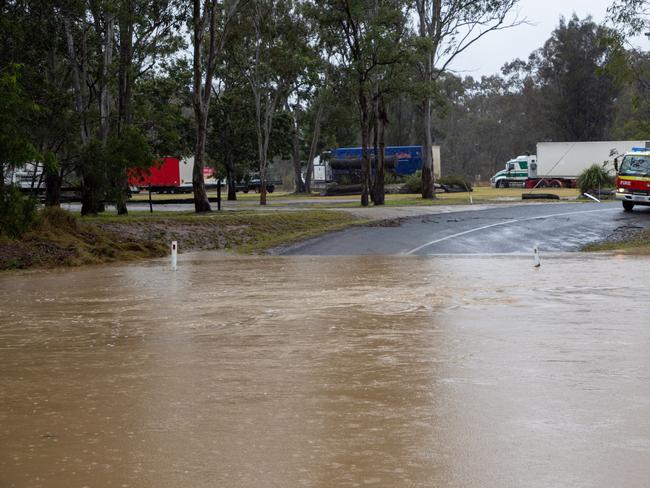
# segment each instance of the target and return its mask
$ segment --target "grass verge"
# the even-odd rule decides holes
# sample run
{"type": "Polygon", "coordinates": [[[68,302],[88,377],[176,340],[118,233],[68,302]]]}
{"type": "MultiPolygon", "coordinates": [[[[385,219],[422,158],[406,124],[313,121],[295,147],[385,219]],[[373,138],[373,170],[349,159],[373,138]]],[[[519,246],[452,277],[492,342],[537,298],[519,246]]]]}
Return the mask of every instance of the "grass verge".
{"type": "MultiPolygon", "coordinates": [[[[299,204],[303,208],[334,208],[359,207],[360,195],[339,195],[323,197],[316,194],[307,195],[303,194],[298,195],[284,192],[275,192],[266,196],[270,205],[291,205],[299,204]]],[[[504,203],[521,202],[523,193],[541,194],[552,193],[557,194],[562,200],[572,200],[577,199],[580,193],[578,189],[538,189],[532,191],[528,189],[499,189],[488,187],[476,187],[472,193],[473,203],[504,203]]],[[[424,206],[447,205],[460,205],[469,203],[469,193],[440,193],[435,200],[424,200],[417,194],[386,194],[386,206],[424,206]]],[[[250,193],[248,194],[238,194],[238,202],[227,202],[224,197],[223,205],[256,206],[259,200],[259,194],[250,193]]],[[[191,194],[185,195],[153,195],[154,204],[162,204],[166,201],[184,197],[191,199],[191,194]]],[[[138,195],[133,197],[132,202],[146,202],[146,195],[138,195]]]]}
{"type": "Polygon", "coordinates": [[[611,237],[605,241],[588,245],[583,248],[583,251],[590,252],[616,252],[617,254],[638,255],[650,255],[650,229],[632,229],[611,237]]]}
{"type": "Polygon", "coordinates": [[[0,238],[0,270],[32,268],[45,268],[106,263],[164,256],[169,252],[169,243],[173,240],[178,241],[180,251],[230,249],[246,253],[262,252],[273,247],[292,243],[366,222],[347,213],[331,211],[302,211],[261,213],[249,212],[232,212],[201,215],[187,213],[171,214],[132,214],[127,217],[105,216],[81,218],[60,209],[46,209],[40,213],[37,228],[17,239],[0,238]]]}

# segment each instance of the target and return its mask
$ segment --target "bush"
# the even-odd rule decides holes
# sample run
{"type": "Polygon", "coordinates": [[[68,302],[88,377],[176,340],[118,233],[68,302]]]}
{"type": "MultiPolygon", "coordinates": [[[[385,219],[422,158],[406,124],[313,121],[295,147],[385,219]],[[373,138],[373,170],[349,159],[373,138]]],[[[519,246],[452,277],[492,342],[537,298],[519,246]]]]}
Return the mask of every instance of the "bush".
{"type": "Polygon", "coordinates": [[[58,207],[47,207],[39,213],[38,220],[40,228],[45,229],[62,230],[73,234],[77,229],[77,219],[75,215],[58,207]]]}
{"type": "Polygon", "coordinates": [[[422,192],[422,182],[421,178],[422,178],[420,169],[413,174],[406,176],[404,179],[404,187],[408,193],[419,194],[422,192]]]}
{"type": "Polygon", "coordinates": [[[455,186],[472,191],[473,190],[473,186],[471,181],[465,177],[461,175],[449,175],[441,178],[437,181],[440,185],[453,187],[455,186]]]}
{"type": "Polygon", "coordinates": [[[3,188],[0,192],[0,234],[11,238],[15,238],[20,236],[32,228],[36,218],[36,201],[34,198],[25,196],[17,187],[13,186],[3,188]]]}
{"type": "Polygon", "coordinates": [[[610,175],[604,165],[594,164],[582,172],[577,179],[577,184],[582,193],[589,192],[606,188],[610,188],[614,186],[614,177],[610,175]]]}

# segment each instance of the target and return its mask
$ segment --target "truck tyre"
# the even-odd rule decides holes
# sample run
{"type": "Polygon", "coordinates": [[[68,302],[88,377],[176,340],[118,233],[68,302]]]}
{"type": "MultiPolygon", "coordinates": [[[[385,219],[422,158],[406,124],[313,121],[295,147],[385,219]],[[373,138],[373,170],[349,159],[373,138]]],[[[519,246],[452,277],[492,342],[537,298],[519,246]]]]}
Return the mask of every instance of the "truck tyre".
{"type": "Polygon", "coordinates": [[[553,188],[562,188],[563,186],[561,181],[557,180],[552,180],[550,184],[550,187],[553,188]]]}
{"type": "Polygon", "coordinates": [[[267,187],[267,191],[270,193],[273,193],[275,189],[275,186],[274,185],[270,185],[267,187]]]}
{"type": "Polygon", "coordinates": [[[498,182],[497,180],[496,187],[499,188],[508,188],[508,182],[505,180],[499,180],[498,182]]]}
{"type": "Polygon", "coordinates": [[[243,191],[245,194],[249,193],[249,189],[248,188],[244,188],[246,189],[243,189],[243,191]]]}
{"type": "Polygon", "coordinates": [[[634,207],[634,203],[625,201],[623,201],[622,204],[625,212],[630,212],[632,211],[634,207]]]}

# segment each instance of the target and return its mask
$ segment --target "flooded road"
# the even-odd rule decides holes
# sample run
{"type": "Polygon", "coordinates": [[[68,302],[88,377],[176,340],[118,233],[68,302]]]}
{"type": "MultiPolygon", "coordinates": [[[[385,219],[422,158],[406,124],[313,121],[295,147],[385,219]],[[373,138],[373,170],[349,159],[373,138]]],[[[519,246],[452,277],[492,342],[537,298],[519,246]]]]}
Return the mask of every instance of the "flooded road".
{"type": "Polygon", "coordinates": [[[646,487],[650,476],[650,340],[648,259],[572,256],[545,257],[541,270],[532,269],[532,259],[517,257],[237,257],[207,254],[181,255],[179,272],[170,272],[165,261],[61,271],[0,275],[0,487],[368,487],[646,487]]]}

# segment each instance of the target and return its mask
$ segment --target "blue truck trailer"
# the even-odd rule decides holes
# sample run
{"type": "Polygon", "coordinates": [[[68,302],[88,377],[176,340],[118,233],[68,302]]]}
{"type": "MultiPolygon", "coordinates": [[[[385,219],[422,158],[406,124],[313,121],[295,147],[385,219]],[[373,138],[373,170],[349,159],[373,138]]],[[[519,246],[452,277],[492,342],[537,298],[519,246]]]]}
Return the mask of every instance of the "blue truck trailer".
{"type": "MultiPolygon", "coordinates": [[[[406,176],[411,175],[422,168],[423,159],[421,146],[389,146],[385,148],[385,158],[388,160],[394,160],[394,167],[390,168],[397,176],[406,176]]],[[[331,151],[328,156],[329,161],[349,161],[358,160],[360,165],[362,154],[362,147],[354,148],[338,148],[331,151]]],[[[369,148],[369,158],[374,159],[374,148],[369,148]]]]}

